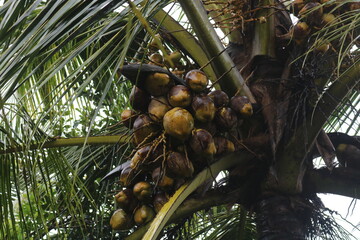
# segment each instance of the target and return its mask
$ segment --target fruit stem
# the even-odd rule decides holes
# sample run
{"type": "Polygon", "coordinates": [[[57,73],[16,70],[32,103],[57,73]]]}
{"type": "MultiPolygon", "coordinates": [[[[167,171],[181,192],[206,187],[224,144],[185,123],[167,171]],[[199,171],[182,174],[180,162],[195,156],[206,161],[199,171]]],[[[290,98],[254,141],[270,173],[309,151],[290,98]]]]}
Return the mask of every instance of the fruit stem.
{"type": "Polygon", "coordinates": [[[131,8],[132,11],[137,19],[138,19],[145,29],[151,36],[154,40],[156,44],[162,53],[163,55],[164,60],[169,62],[171,68],[175,68],[173,67],[175,66],[172,60],[169,56],[167,52],[159,39],[156,37],[154,32],[150,26],[149,22],[144,18],[142,14],[136,6],[131,0],[128,0],[128,3],[131,8]]]}
{"type": "Polygon", "coordinates": [[[191,34],[174,19],[170,16],[163,10],[159,10],[152,18],[160,25],[162,29],[164,29],[166,33],[174,38],[182,51],[191,56],[192,59],[200,66],[206,66],[202,69],[213,83],[216,79],[216,75],[211,65],[207,65],[209,59],[206,55],[203,49],[198,42],[195,37],[191,34]]]}
{"type": "Polygon", "coordinates": [[[256,19],[265,19],[265,21],[261,21],[259,20],[255,22],[254,36],[253,41],[253,49],[252,56],[254,57],[260,55],[264,56],[268,56],[272,58],[276,58],[275,51],[275,40],[274,13],[274,9],[270,7],[265,6],[274,6],[274,0],[261,0],[259,6],[263,8],[258,11],[257,10],[256,19]]]}

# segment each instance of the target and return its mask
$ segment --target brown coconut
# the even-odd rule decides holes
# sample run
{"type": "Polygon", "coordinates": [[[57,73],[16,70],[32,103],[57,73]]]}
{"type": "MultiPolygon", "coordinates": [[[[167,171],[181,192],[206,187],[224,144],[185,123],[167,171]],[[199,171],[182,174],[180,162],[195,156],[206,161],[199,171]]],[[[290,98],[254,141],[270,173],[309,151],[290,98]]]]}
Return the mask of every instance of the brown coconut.
{"type": "Polygon", "coordinates": [[[115,195],[115,200],[118,206],[128,212],[132,212],[135,208],[137,206],[138,202],[137,198],[134,195],[132,189],[127,188],[119,192],[115,195]]]}
{"type": "Polygon", "coordinates": [[[220,90],[217,90],[210,92],[208,95],[213,101],[216,108],[227,106],[229,102],[229,98],[227,94],[224,92],[220,90]]]}
{"type": "Polygon", "coordinates": [[[113,230],[123,230],[130,229],[134,225],[133,221],[129,215],[122,209],[117,209],[113,214],[110,220],[110,225],[113,230]]]}
{"type": "Polygon", "coordinates": [[[177,85],[173,87],[172,87],[169,92],[168,95],[168,100],[171,106],[176,107],[180,107],[184,108],[189,106],[191,104],[192,98],[191,90],[187,87],[182,85],[177,85]]]}
{"type": "Polygon", "coordinates": [[[195,119],[201,122],[209,122],[213,120],[215,115],[216,109],[214,103],[211,98],[206,95],[199,95],[201,96],[196,96],[193,98],[192,105],[192,109],[194,113],[195,119]]]}
{"type": "Polygon", "coordinates": [[[147,200],[151,199],[151,197],[153,193],[153,189],[150,183],[143,181],[136,183],[133,188],[133,192],[137,199],[141,201],[147,200]]]}
{"type": "Polygon", "coordinates": [[[136,86],[133,86],[132,90],[129,97],[130,104],[133,109],[136,110],[144,112],[146,112],[150,101],[151,97],[148,93],[141,89],[136,86]]]}
{"type": "Polygon", "coordinates": [[[235,96],[231,98],[230,103],[230,108],[234,110],[237,114],[243,117],[249,117],[253,114],[253,110],[252,105],[249,99],[245,96],[235,96]]]}
{"type": "Polygon", "coordinates": [[[197,129],[192,131],[192,135],[190,139],[189,144],[192,149],[196,154],[205,155],[212,155],[216,154],[216,148],[212,135],[207,131],[203,129],[197,129]]]}
{"type": "Polygon", "coordinates": [[[133,127],[133,124],[136,118],[137,118],[137,114],[134,110],[130,109],[125,109],[121,114],[121,120],[124,126],[125,126],[130,129],[133,127]]]}
{"type": "Polygon", "coordinates": [[[233,152],[235,151],[235,147],[233,142],[226,138],[225,137],[217,136],[218,137],[214,137],[214,141],[216,148],[217,152],[215,153],[218,155],[220,155],[233,152]]]}
{"type": "Polygon", "coordinates": [[[200,92],[206,89],[209,80],[208,79],[205,73],[199,70],[191,70],[186,74],[185,79],[187,86],[192,90],[196,92],[200,92]]]}
{"type": "Polygon", "coordinates": [[[168,74],[164,73],[154,73],[148,75],[145,80],[144,88],[150,95],[155,96],[159,96],[166,95],[170,89],[174,86],[174,80],[170,78],[168,74]]]}
{"type": "Polygon", "coordinates": [[[147,205],[143,205],[136,209],[136,210],[134,214],[134,220],[135,222],[138,226],[143,225],[149,222],[155,217],[155,213],[153,209],[149,206],[147,205]]]}
{"type": "Polygon", "coordinates": [[[152,178],[157,187],[159,187],[165,189],[170,189],[174,184],[174,179],[161,172],[161,168],[159,167],[155,169],[154,169],[152,173],[152,178]]]}
{"type": "Polygon", "coordinates": [[[169,176],[188,178],[192,176],[194,172],[194,168],[192,162],[182,153],[174,151],[170,151],[167,156],[166,161],[167,171],[169,172],[169,176]]]}
{"type": "Polygon", "coordinates": [[[148,115],[144,114],[143,114],[139,116],[138,116],[135,121],[133,127],[133,132],[134,130],[133,137],[133,141],[136,146],[140,144],[144,144],[151,141],[154,136],[158,133],[159,129],[159,128],[152,120],[148,115]]]}
{"type": "Polygon", "coordinates": [[[238,120],[235,111],[228,107],[221,107],[216,111],[215,120],[216,123],[218,127],[218,129],[227,131],[228,130],[229,130],[235,126],[236,126],[238,120]]]}
{"type": "Polygon", "coordinates": [[[126,187],[132,185],[134,181],[136,181],[135,173],[133,169],[130,167],[130,163],[128,166],[124,167],[124,168],[121,172],[120,176],[119,181],[121,185],[126,187]]]}
{"type": "Polygon", "coordinates": [[[167,201],[168,203],[168,199],[169,199],[165,192],[159,192],[155,194],[153,202],[154,209],[156,213],[160,211],[163,206],[164,206],[167,201]]]}
{"type": "Polygon", "coordinates": [[[189,137],[194,126],[194,120],[191,114],[186,110],[182,108],[177,107],[168,111],[165,115],[163,119],[163,126],[165,130],[166,133],[171,136],[182,141],[186,140],[189,137]]]}
{"type": "Polygon", "coordinates": [[[158,97],[156,97],[152,98],[148,107],[148,113],[151,119],[157,122],[158,122],[162,121],[163,117],[164,117],[165,113],[171,109],[171,107],[166,97],[162,96],[158,97]]]}
{"type": "Polygon", "coordinates": [[[151,147],[152,146],[148,145],[137,150],[133,157],[132,157],[130,165],[131,168],[135,169],[142,165],[145,161],[150,161],[152,156],[151,155],[151,147]]]}

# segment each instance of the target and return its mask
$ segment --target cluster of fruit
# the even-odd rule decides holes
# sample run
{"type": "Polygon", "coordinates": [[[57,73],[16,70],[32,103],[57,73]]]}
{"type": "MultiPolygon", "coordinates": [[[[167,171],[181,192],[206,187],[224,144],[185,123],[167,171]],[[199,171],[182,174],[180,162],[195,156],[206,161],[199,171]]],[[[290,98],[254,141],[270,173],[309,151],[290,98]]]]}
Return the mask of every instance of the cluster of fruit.
{"type": "Polygon", "coordinates": [[[139,73],[143,70],[141,78],[133,79],[134,86],[130,95],[130,102],[132,109],[124,110],[121,115],[123,124],[131,130],[134,149],[120,175],[120,182],[123,188],[115,197],[119,209],[112,215],[110,224],[114,230],[129,229],[135,224],[142,225],[149,222],[179,186],[221,155],[235,151],[238,139],[233,130],[241,123],[242,119],[252,115],[253,110],[248,98],[244,96],[235,96],[230,99],[226,93],[220,90],[209,91],[209,81],[205,73],[199,70],[190,70],[185,76],[185,80],[178,78],[173,74],[157,66],[144,64],[139,67],[139,73]],[[145,72],[146,68],[155,71],[145,72]]]}
{"type": "MultiPolygon", "coordinates": [[[[360,2],[351,2],[344,4],[339,1],[327,0],[294,0],[291,5],[291,12],[301,20],[290,30],[290,36],[294,39],[296,43],[301,44],[310,34],[319,30],[325,27],[332,26],[336,25],[338,21],[338,16],[344,13],[344,12],[358,10],[360,9],[360,2]]],[[[323,52],[327,51],[331,45],[328,43],[323,43],[319,45],[319,50],[323,52]]]]}

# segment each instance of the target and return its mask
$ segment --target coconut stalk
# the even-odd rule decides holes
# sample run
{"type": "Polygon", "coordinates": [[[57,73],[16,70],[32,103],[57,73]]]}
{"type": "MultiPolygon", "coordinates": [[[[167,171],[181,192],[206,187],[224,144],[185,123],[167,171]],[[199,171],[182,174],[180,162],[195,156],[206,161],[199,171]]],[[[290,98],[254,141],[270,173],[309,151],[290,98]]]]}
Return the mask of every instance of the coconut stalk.
{"type": "Polygon", "coordinates": [[[252,56],[267,56],[272,58],[276,58],[275,49],[275,34],[274,21],[275,23],[274,16],[274,9],[270,7],[266,8],[264,6],[274,6],[274,0],[262,0],[259,5],[263,8],[258,10],[256,16],[257,19],[264,18],[266,22],[256,21],[255,23],[254,30],[253,45],[252,52],[252,56]]]}
{"type": "Polygon", "coordinates": [[[166,59],[170,64],[171,67],[174,67],[174,63],[173,62],[170,58],[167,52],[158,38],[156,38],[155,34],[151,27],[150,26],[149,22],[144,18],[141,12],[132,1],[129,0],[127,1],[131,9],[135,16],[140,22],[144,28],[150,35],[155,41],[163,55],[165,61],[166,59]]]}
{"type": "Polygon", "coordinates": [[[249,98],[251,102],[255,103],[255,99],[249,89],[241,75],[237,70],[235,65],[226,51],[209,20],[205,10],[201,1],[199,0],[188,1],[184,0],[180,0],[179,2],[193,27],[195,32],[209,59],[211,59],[211,63],[217,67],[215,69],[221,89],[226,92],[230,97],[238,93],[245,95],[249,98]]]}
{"type": "Polygon", "coordinates": [[[230,22],[231,23],[223,23],[225,22],[233,17],[231,14],[227,13],[223,13],[223,5],[227,4],[229,0],[218,0],[217,3],[205,4],[204,5],[210,16],[215,22],[216,23],[221,23],[219,27],[224,34],[226,36],[227,36],[230,42],[241,44],[243,41],[240,31],[236,29],[232,29],[234,25],[230,22]]]}

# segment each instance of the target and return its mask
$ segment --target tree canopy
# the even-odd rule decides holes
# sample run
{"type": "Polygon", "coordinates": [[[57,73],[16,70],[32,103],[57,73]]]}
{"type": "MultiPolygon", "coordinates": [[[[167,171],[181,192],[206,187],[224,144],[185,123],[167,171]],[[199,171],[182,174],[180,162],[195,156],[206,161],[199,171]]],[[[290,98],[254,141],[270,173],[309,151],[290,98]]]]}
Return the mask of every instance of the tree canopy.
{"type": "MultiPolygon", "coordinates": [[[[289,234],[297,239],[352,239],[351,235],[334,221],[332,211],[326,208],[317,197],[316,193],[332,193],[359,199],[360,155],[359,118],[360,64],[359,51],[360,7],[358,1],[347,0],[343,1],[327,0],[312,1],[248,0],[140,1],[121,0],[65,1],[7,0],[0,8],[0,224],[0,239],[46,239],[52,237],[66,239],[124,239],[156,239],[159,235],[169,239],[230,239],[237,235],[241,239],[289,239],[289,234]],[[196,166],[193,174],[184,180],[175,178],[176,183],[169,192],[158,186],[158,181],[152,180],[150,185],[167,193],[167,202],[152,221],[121,231],[112,230],[109,222],[113,212],[120,207],[114,200],[114,196],[126,188],[119,178],[142,143],[134,141],[135,130],[129,128],[121,115],[125,109],[135,109],[130,97],[133,85],[143,88],[139,79],[155,73],[162,73],[174,80],[174,85],[190,86],[185,76],[192,69],[200,69],[211,82],[196,97],[220,88],[230,98],[240,96],[246,98],[254,114],[238,117],[235,123],[224,130],[216,126],[212,137],[225,137],[233,143],[234,152],[206,157],[203,163],[196,165],[197,154],[185,157],[196,166]],[[153,53],[165,60],[154,66],[153,53]],[[320,157],[324,166],[314,166],[313,161],[320,157]]],[[[168,133],[160,123],[160,136],[171,141],[168,133]]],[[[188,135],[181,144],[186,154],[189,148],[188,135]]],[[[145,110],[136,110],[137,114],[147,112],[147,105],[145,110]]]]}

